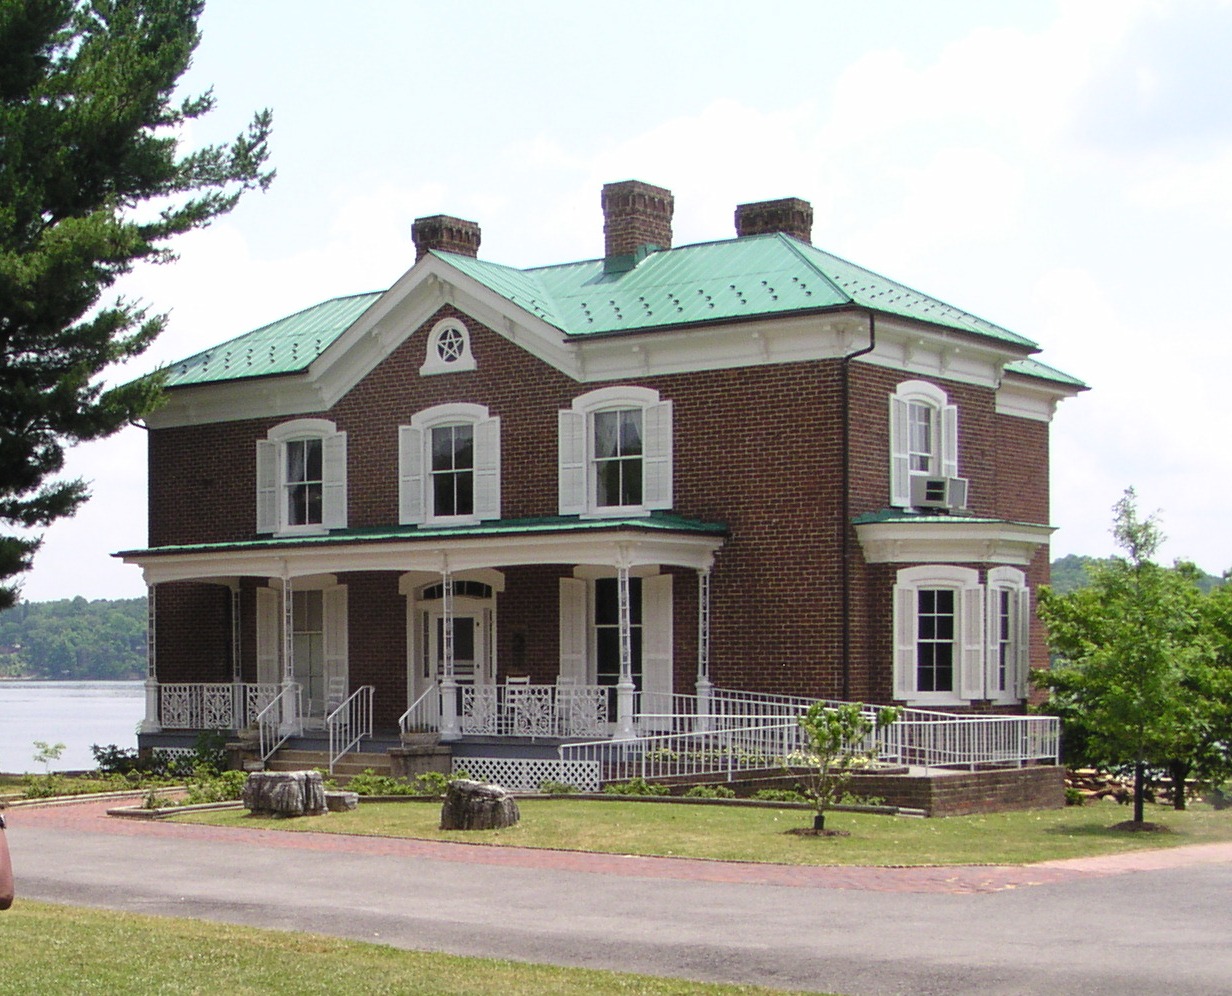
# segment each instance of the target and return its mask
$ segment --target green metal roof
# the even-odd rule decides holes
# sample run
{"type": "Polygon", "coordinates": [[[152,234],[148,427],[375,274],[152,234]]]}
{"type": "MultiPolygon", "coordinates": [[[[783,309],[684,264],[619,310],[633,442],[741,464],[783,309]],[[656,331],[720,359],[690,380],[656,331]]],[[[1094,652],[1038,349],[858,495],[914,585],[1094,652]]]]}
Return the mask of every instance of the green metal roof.
{"type": "MultiPolygon", "coordinates": [[[[614,261],[599,259],[522,270],[461,255],[432,251],[435,257],[571,337],[649,331],[721,321],[774,317],[853,307],[925,322],[1026,350],[1038,349],[1033,341],[784,234],[775,233],[659,250],[645,250],[614,261]]],[[[168,388],[302,372],[382,295],[377,292],[330,299],[173,364],[165,371],[168,388]]],[[[1021,374],[1082,388],[1082,382],[1034,360],[1020,359],[1006,368],[1021,374]]]]}
{"type": "Polygon", "coordinates": [[[388,526],[335,530],[328,533],[308,536],[268,537],[245,541],[165,546],[117,553],[118,557],[137,555],[162,555],[270,548],[396,542],[435,542],[469,538],[618,530],[724,536],[729,532],[725,524],[694,520],[655,511],[649,515],[593,519],[582,519],[576,516],[557,516],[496,520],[469,525],[431,527],[425,526],[388,526]]]}
{"type": "Polygon", "coordinates": [[[382,291],[332,299],[281,319],[175,363],[167,369],[165,387],[174,387],[297,372],[305,369],[370,306],[380,298],[382,291]]]}
{"type": "Polygon", "coordinates": [[[1045,524],[1026,522],[958,513],[951,514],[939,513],[934,514],[914,512],[896,508],[886,508],[880,510],[864,513],[852,519],[853,525],[888,524],[934,524],[957,525],[1012,525],[1038,527],[1045,524]]]}
{"type": "Polygon", "coordinates": [[[1005,371],[1038,379],[1051,381],[1070,387],[1075,387],[1081,390],[1085,390],[1089,387],[1081,380],[1036,360],[1028,358],[1011,362],[1005,366],[1005,371]]]}
{"type": "Polygon", "coordinates": [[[601,259],[522,270],[455,254],[434,252],[440,259],[569,335],[608,334],[854,306],[926,322],[1033,350],[1035,342],[779,232],[655,251],[621,260],[626,265],[615,267],[601,259]]]}

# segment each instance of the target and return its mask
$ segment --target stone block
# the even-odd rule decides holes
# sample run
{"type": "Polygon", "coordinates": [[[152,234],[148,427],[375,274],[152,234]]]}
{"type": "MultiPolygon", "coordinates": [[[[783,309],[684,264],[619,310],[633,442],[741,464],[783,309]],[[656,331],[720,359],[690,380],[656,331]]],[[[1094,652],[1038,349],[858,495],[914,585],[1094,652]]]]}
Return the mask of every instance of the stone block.
{"type": "Polygon", "coordinates": [[[327,811],[323,781],[319,771],[263,771],[250,773],[244,787],[242,800],[244,807],[257,814],[289,817],[307,815],[318,815],[327,811]]]}
{"type": "Polygon", "coordinates": [[[356,810],[358,803],[358,793],[347,791],[326,791],[325,796],[326,806],[330,812],[342,812],[356,810]]]}
{"type": "Polygon", "coordinates": [[[520,820],[520,812],[511,794],[501,786],[461,779],[453,782],[449,785],[442,808],[440,827],[444,829],[497,829],[514,825],[520,820]]]}

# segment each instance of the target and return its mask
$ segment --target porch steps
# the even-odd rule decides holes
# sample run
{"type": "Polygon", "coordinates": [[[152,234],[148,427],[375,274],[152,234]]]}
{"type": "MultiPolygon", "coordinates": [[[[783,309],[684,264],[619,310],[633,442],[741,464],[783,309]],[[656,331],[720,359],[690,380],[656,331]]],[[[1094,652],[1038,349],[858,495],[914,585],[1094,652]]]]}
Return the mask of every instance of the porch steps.
{"type": "MultiPolygon", "coordinates": [[[[380,775],[392,774],[389,757],[385,753],[369,752],[350,752],[335,762],[333,778],[341,784],[345,784],[351,777],[369,769],[380,775]]],[[[288,771],[320,769],[328,771],[329,761],[328,752],[303,749],[284,749],[278,751],[266,764],[266,769],[274,771],[288,771]]]]}

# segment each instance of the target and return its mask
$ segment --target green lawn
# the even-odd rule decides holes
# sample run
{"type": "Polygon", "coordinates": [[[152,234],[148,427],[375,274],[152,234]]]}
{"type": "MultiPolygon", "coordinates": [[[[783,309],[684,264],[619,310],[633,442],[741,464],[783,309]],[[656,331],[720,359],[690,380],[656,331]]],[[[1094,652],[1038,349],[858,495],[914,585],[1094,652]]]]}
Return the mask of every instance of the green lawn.
{"type": "Polygon", "coordinates": [[[519,799],[521,821],[513,828],[491,831],[439,831],[440,802],[362,802],[356,811],[282,820],[259,819],[242,810],[185,814],[174,819],[219,825],[461,841],[499,845],[813,865],[1015,864],[1232,839],[1232,811],[1216,811],[1204,804],[1183,812],[1151,806],[1146,819],[1168,826],[1168,833],[1127,833],[1109,828],[1132,815],[1127,808],[1115,804],[940,819],[925,819],[832,812],[827,818],[827,827],[851,831],[848,837],[804,837],[787,834],[787,829],[811,825],[811,812],[793,809],[765,809],[661,804],[626,801],[587,801],[564,799],[519,799]]]}
{"type": "Polygon", "coordinates": [[[528,994],[709,994],[768,994],[782,991],[749,986],[709,985],[636,975],[416,952],[307,934],[236,927],[185,919],[144,916],[19,900],[11,910],[0,915],[4,951],[0,958],[0,990],[7,996],[47,996],[51,994],[98,994],[102,996],[172,996],[205,993],[305,996],[345,993],[368,994],[528,994]]]}

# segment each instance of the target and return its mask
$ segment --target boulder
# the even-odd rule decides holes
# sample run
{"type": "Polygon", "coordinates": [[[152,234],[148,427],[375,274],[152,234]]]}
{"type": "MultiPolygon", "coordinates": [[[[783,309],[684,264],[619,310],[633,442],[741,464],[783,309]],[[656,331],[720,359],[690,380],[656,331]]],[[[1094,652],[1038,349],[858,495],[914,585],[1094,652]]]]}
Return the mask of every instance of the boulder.
{"type": "Polygon", "coordinates": [[[440,829],[497,829],[514,825],[520,818],[519,809],[512,795],[501,786],[460,779],[449,784],[442,808],[440,829]]]}
{"type": "Polygon", "coordinates": [[[323,781],[319,771],[263,771],[249,773],[243,791],[243,805],[254,813],[263,815],[286,816],[318,815],[327,811],[323,781]]]}

